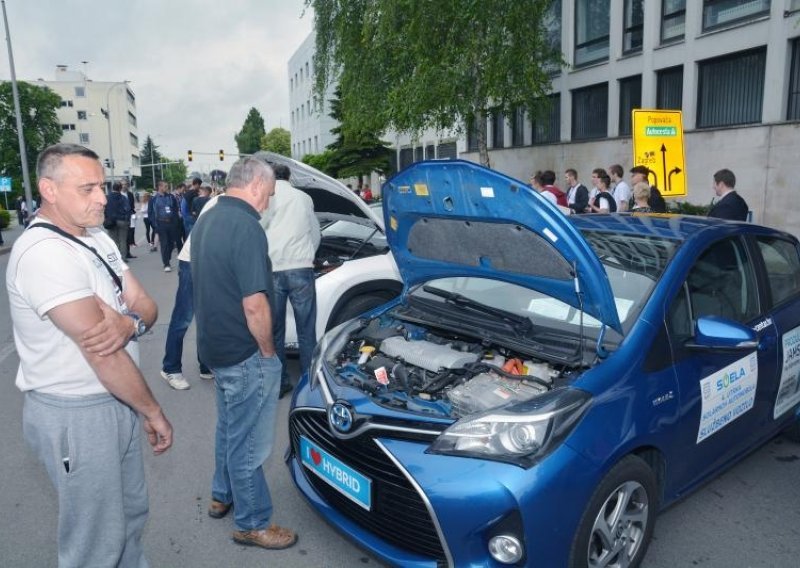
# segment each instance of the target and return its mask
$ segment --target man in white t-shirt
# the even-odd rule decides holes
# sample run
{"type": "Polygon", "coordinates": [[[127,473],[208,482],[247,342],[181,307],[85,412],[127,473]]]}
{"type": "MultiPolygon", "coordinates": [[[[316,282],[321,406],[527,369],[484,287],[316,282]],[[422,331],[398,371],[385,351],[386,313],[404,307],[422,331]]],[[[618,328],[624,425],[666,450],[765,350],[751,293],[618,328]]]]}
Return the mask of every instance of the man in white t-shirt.
{"type": "Polygon", "coordinates": [[[127,268],[116,245],[101,228],[106,200],[103,169],[95,152],[75,144],[57,144],[46,148],[38,158],[37,174],[42,206],[38,216],[16,241],[9,259],[6,277],[16,347],[20,361],[15,384],[24,393],[23,432],[26,442],[44,464],[58,494],[58,546],[59,566],[146,566],[141,539],[148,512],[139,421],[156,455],[165,452],[172,444],[172,428],[138,370],[138,345],[135,340],[153,324],[157,316],[157,305],[127,268]]]}
{"type": "Polygon", "coordinates": [[[630,186],[624,181],[622,177],[624,173],[622,166],[618,164],[611,165],[608,171],[612,184],[612,193],[617,204],[617,212],[629,211],[629,204],[632,197],[632,192],[630,186]]]}

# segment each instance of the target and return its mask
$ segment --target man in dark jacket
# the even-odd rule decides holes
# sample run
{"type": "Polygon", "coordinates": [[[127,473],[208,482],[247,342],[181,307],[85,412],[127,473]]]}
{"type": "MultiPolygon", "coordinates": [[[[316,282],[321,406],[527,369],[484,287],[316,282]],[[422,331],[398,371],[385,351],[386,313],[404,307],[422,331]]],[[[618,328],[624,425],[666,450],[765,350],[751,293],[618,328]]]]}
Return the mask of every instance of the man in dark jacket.
{"type": "Polygon", "coordinates": [[[749,208],[746,202],[734,189],[736,181],[734,173],[727,169],[721,169],[714,174],[713,179],[713,187],[717,197],[713,205],[708,213],[708,217],[720,218],[730,220],[747,221],[749,208]]]}
{"type": "Polygon", "coordinates": [[[113,220],[113,225],[106,227],[109,234],[119,249],[124,258],[126,254],[127,246],[128,231],[131,212],[128,200],[121,192],[122,187],[120,181],[112,183],[112,190],[107,199],[105,217],[109,220],[113,220]]]}
{"type": "Polygon", "coordinates": [[[589,201],[589,192],[587,188],[577,180],[577,170],[570,168],[565,171],[565,179],[568,190],[567,192],[569,209],[572,209],[573,213],[580,214],[588,211],[589,201]]]}
{"type": "Polygon", "coordinates": [[[172,251],[176,246],[181,230],[181,224],[178,211],[179,205],[177,198],[168,192],[168,183],[162,180],[158,182],[156,195],[150,200],[148,208],[148,217],[158,235],[161,254],[165,272],[171,272],[170,262],[172,251]]]}

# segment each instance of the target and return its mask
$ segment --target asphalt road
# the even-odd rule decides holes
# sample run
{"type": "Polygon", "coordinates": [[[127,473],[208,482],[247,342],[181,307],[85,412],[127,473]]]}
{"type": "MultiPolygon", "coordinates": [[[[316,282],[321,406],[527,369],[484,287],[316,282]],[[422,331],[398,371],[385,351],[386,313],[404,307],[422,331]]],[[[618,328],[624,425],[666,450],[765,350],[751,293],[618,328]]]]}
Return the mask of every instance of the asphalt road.
{"type": "MultiPolygon", "coordinates": [[[[275,507],[274,522],[297,530],[301,538],[296,546],[284,551],[266,551],[234,545],[229,538],[233,527],[232,519],[213,520],[206,515],[213,462],[214,400],[213,383],[199,380],[193,326],[185,339],[184,373],[193,387],[187,391],[173,391],[159,376],[163,347],[177,282],[177,271],[162,273],[157,254],[138,247],[130,266],[159,304],[160,317],[152,332],[142,338],[141,368],[175,429],[175,444],[163,457],[146,454],[145,466],[150,494],[150,518],[145,534],[145,548],[153,567],[331,567],[382,566],[374,557],[356,547],[316,515],[292,486],[283,458],[287,442],[286,416],[290,400],[281,401],[276,450],[265,468],[275,507]]],[[[660,516],[644,567],[798,567],[800,559],[800,446],[778,438],[660,516]]],[[[22,396],[13,385],[18,362],[13,342],[6,288],[0,286],[0,512],[0,567],[56,567],[56,496],[42,466],[33,458],[21,439],[22,396]]],[[[0,272],[4,277],[9,257],[0,255],[0,272]]],[[[297,374],[296,362],[291,362],[293,373],[297,374]]]]}

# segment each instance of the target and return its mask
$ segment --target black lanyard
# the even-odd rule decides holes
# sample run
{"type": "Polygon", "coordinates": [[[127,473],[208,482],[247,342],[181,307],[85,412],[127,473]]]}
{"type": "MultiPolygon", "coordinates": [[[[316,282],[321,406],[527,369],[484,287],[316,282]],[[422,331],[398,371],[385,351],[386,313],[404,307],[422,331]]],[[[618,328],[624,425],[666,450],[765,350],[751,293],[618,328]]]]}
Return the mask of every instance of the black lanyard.
{"type": "Polygon", "coordinates": [[[103,264],[116,285],[119,294],[121,294],[123,290],[121,281],[119,277],[102,256],[98,253],[96,249],[60,228],[50,223],[39,222],[30,225],[27,229],[39,227],[48,229],[84,247],[92,252],[103,264]]]}

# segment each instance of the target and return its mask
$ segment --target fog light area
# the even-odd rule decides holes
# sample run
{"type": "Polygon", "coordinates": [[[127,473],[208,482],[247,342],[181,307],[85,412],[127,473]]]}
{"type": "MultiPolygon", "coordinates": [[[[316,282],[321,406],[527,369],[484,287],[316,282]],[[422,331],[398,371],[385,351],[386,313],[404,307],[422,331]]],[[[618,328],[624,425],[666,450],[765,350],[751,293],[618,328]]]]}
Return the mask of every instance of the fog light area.
{"type": "Polygon", "coordinates": [[[514,564],[520,561],[523,556],[523,548],[521,542],[515,536],[507,535],[499,535],[490,539],[488,546],[489,552],[494,559],[501,563],[508,564],[514,564]]]}

